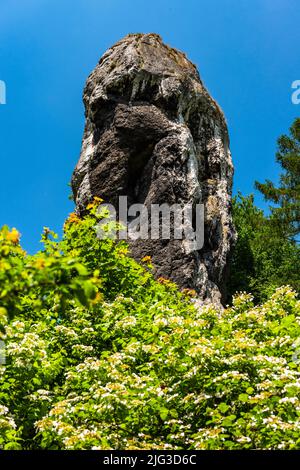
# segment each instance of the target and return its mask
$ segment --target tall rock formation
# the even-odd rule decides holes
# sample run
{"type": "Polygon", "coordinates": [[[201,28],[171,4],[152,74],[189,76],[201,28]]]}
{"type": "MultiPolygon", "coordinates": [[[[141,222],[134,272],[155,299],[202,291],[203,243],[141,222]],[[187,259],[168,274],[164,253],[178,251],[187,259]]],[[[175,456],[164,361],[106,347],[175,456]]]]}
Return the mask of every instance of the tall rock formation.
{"type": "Polygon", "coordinates": [[[117,206],[119,194],[128,196],[128,204],[143,203],[148,207],[152,204],[192,204],[203,203],[205,207],[205,228],[204,247],[190,252],[186,249],[182,240],[138,240],[130,242],[132,256],[137,260],[151,254],[157,277],[163,276],[176,282],[179,286],[196,289],[200,299],[218,302],[224,292],[228,261],[235,236],[231,216],[231,193],[233,170],[227,128],[223,113],[204,87],[196,68],[183,53],[164,44],[158,34],[130,34],[107,51],[87,80],[83,96],[85,108],[86,122],[80,158],[73,174],[72,186],[78,213],[82,214],[90,200],[96,195],[117,206]]]}

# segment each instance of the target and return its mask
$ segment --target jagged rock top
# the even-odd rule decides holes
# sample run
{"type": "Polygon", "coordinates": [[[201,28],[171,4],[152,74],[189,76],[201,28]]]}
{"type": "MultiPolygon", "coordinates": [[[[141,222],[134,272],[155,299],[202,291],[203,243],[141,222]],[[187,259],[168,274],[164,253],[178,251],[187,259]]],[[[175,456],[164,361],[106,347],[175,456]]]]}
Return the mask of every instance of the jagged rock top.
{"type": "Polygon", "coordinates": [[[162,107],[169,113],[178,111],[182,113],[188,111],[185,107],[185,102],[189,95],[198,96],[209,100],[226,125],[222,111],[206,90],[201,80],[196,66],[188,59],[184,53],[163,43],[161,36],[153,33],[146,34],[139,33],[128,35],[113,46],[102,56],[97,66],[88,78],[84,92],[84,100],[87,106],[99,97],[123,93],[122,98],[127,101],[138,100],[145,100],[162,107]],[[174,110],[175,102],[178,98],[181,109],[174,110]],[[124,74],[127,75],[128,82],[124,84],[124,74]],[[132,82],[132,87],[125,87],[132,82]],[[145,85],[146,80],[151,81],[145,85]],[[176,96],[174,101],[174,93],[176,96]]]}
{"type": "Polygon", "coordinates": [[[165,77],[180,75],[185,79],[189,76],[194,79],[200,80],[196,66],[189,61],[184,53],[168,46],[162,42],[162,38],[157,34],[151,33],[149,34],[130,34],[118,42],[103,55],[98,64],[103,66],[107,62],[109,68],[114,61],[116,65],[121,63],[125,64],[129,71],[133,66],[140,70],[143,70],[153,75],[161,75],[165,77]]]}

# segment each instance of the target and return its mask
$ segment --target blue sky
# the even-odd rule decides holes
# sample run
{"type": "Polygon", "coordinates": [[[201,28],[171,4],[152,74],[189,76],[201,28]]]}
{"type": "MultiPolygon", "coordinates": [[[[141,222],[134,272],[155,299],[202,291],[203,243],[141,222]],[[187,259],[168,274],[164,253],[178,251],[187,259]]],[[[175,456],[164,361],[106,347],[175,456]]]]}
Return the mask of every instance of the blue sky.
{"type": "MultiPolygon", "coordinates": [[[[81,95],[85,80],[105,50],[129,32],[156,32],[162,35],[165,42],[184,51],[199,68],[200,74],[210,92],[224,110],[229,128],[235,171],[234,192],[240,190],[245,194],[252,192],[254,179],[278,178],[278,167],[273,163],[277,137],[287,131],[294,118],[300,115],[300,106],[291,103],[291,85],[294,80],[300,80],[300,0],[184,0],[26,0],[0,0],[0,79],[7,83],[7,105],[0,105],[1,162],[1,190],[0,225],[6,224],[17,227],[22,234],[22,245],[31,252],[39,248],[38,242],[43,226],[49,226],[60,233],[64,219],[74,206],[68,198],[70,191],[68,184],[79,155],[84,119],[81,95]]],[[[255,201],[262,207],[266,207],[259,194],[255,201]]]]}

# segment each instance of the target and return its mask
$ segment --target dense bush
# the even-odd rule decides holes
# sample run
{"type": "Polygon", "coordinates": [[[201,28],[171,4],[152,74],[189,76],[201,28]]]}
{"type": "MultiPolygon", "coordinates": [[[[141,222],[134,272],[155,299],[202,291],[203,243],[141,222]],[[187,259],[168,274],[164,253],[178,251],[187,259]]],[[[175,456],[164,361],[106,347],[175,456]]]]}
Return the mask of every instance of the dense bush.
{"type": "Polygon", "coordinates": [[[126,255],[126,245],[96,238],[96,200],[90,215],[81,220],[73,213],[66,222],[64,240],[56,242],[47,228],[43,235],[45,250],[33,256],[28,255],[20,248],[18,232],[4,227],[0,233],[0,311],[1,339],[5,342],[6,364],[0,365],[0,448],[103,449],[173,449],[300,448],[300,369],[298,365],[297,350],[300,331],[300,304],[290,287],[279,288],[261,307],[254,306],[250,295],[242,294],[235,298],[232,307],[222,311],[210,306],[195,309],[192,291],[179,292],[173,284],[166,280],[154,281],[151,274],[151,259],[145,258],[140,266],[126,255]]]}

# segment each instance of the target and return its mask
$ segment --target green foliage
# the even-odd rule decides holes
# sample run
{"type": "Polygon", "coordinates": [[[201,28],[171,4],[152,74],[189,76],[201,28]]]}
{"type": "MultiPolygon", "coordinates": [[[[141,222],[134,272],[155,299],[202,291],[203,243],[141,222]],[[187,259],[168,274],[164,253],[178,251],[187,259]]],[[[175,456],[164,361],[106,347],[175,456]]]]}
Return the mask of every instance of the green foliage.
{"type": "Polygon", "coordinates": [[[265,301],[274,290],[284,284],[290,284],[298,293],[300,289],[300,247],[293,240],[289,240],[281,231],[274,228],[273,216],[267,218],[263,212],[255,206],[253,196],[244,197],[239,194],[233,201],[233,219],[238,234],[238,238],[231,262],[230,276],[228,288],[228,301],[236,292],[241,291],[251,292],[254,296],[256,302],[265,301]]]}
{"type": "Polygon", "coordinates": [[[275,158],[282,168],[278,188],[270,180],[263,184],[256,182],[256,186],[268,201],[272,201],[277,206],[271,208],[271,215],[267,217],[263,212],[255,206],[253,196],[244,197],[239,194],[233,201],[233,217],[238,235],[238,239],[231,262],[231,271],[228,289],[228,302],[236,291],[252,292],[256,302],[265,301],[274,289],[284,284],[290,284],[298,293],[300,289],[300,245],[296,243],[295,236],[299,233],[300,215],[300,119],[296,119],[290,130],[290,136],[283,135],[278,140],[278,151],[275,158]]]}
{"type": "Polygon", "coordinates": [[[96,224],[105,214],[98,215],[94,204],[89,215],[81,220],[73,213],[66,222],[64,239],[58,243],[47,228],[43,234],[44,250],[30,257],[20,248],[18,231],[4,228],[0,233],[0,333],[6,347],[6,363],[0,366],[0,449],[155,449],[175,449],[300,448],[300,370],[297,357],[298,340],[300,333],[300,304],[294,292],[288,287],[278,289],[261,307],[255,307],[251,295],[242,294],[235,298],[232,308],[220,311],[212,306],[195,307],[191,292],[180,293],[174,284],[161,278],[157,283],[151,275],[151,261],[147,256],[140,265],[126,255],[127,247],[109,239],[101,240],[96,237],[96,224]]]}
{"type": "Polygon", "coordinates": [[[256,181],[256,188],[264,194],[265,199],[276,204],[276,206],[271,208],[273,216],[272,221],[275,229],[278,229],[288,237],[295,237],[300,231],[300,118],[296,118],[290,129],[290,136],[282,135],[278,140],[278,151],[276,155],[276,161],[281,165],[282,171],[278,188],[272,182],[268,180],[263,184],[256,181]]]}

